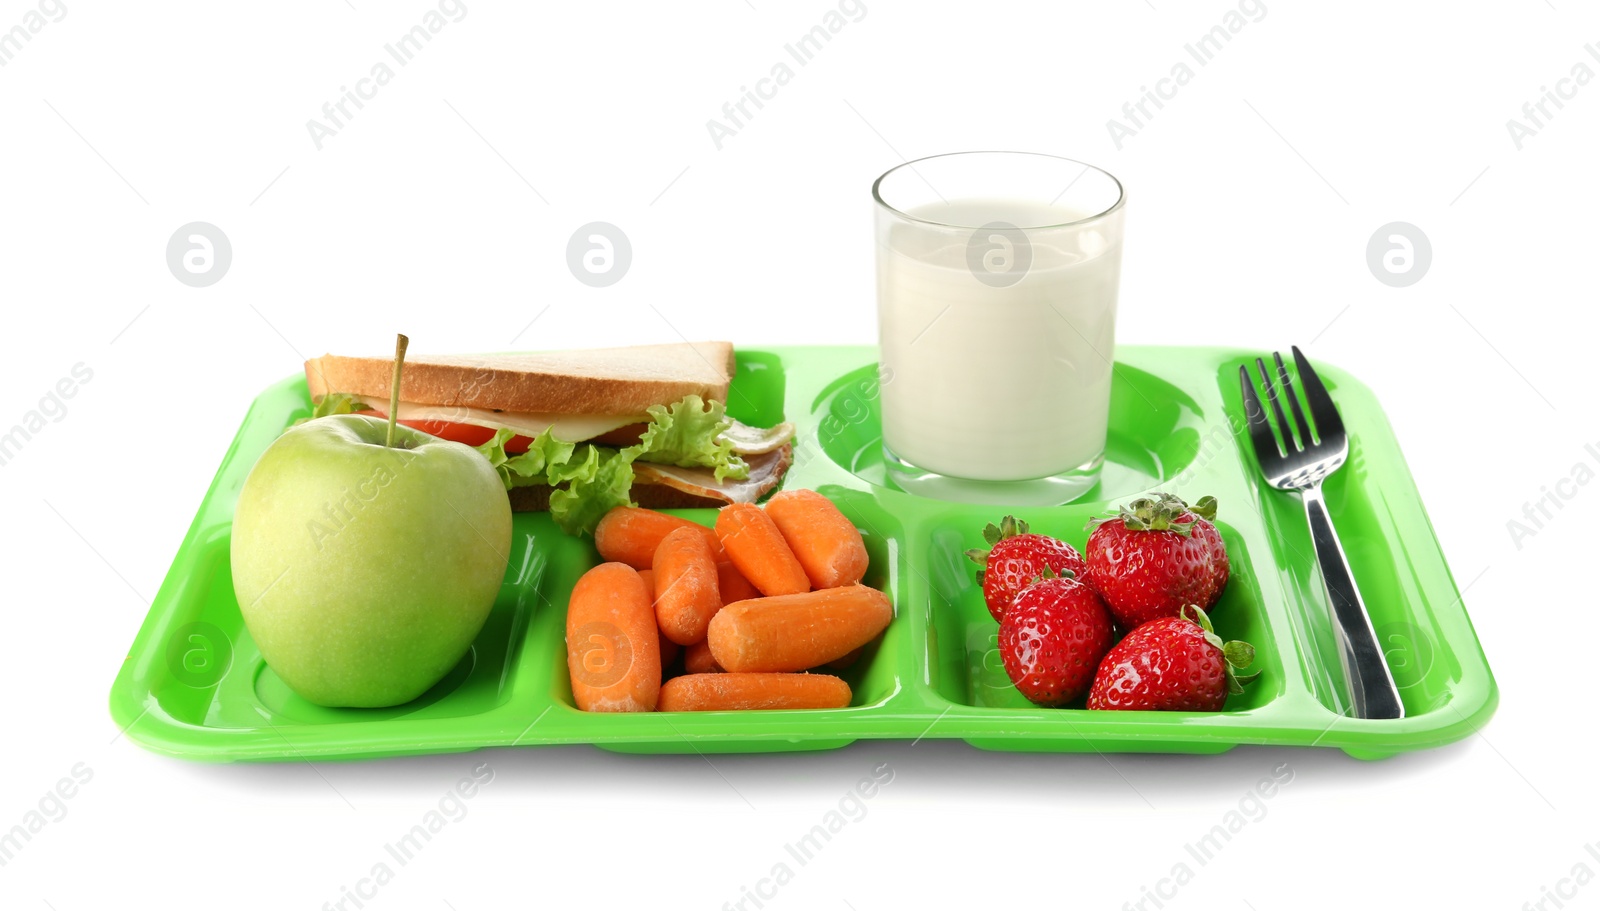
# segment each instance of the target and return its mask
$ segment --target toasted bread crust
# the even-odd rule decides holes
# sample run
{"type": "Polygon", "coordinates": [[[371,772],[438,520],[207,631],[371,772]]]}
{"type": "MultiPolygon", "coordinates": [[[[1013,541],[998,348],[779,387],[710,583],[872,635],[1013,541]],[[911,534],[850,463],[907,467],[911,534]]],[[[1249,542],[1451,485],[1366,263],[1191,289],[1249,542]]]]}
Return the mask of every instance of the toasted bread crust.
{"type": "MultiPolygon", "coordinates": [[[[734,370],[734,351],[730,342],[716,341],[509,355],[457,356],[407,355],[401,385],[401,399],[407,403],[453,407],[464,406],[512,412],[544,414],[643,415],[650,406],[671,404],[690,394],[725,402],[734,370]]],[[[390,358],[325,355],[305,362],[309,391],[314,401],[332,392],[388,398],[394,362],[390,358]]]]}

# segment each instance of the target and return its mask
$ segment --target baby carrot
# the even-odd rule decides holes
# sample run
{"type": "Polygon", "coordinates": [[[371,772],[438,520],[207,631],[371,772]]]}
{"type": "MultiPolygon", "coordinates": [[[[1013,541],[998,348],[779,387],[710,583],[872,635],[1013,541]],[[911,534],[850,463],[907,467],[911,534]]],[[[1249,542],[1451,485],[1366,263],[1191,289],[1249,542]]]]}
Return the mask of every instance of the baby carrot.
{"type": "Polygon", "coordinates": [[[729,559],[742,575],[763,594],[770,596],[803,593],[811,588],[805,572],[771,518],[758,506],[748,503],[726,505],[719,511],[714,528],[729,559]]]}
{"type": "Polygon", "coordinates": [[[717,560],[725,559],[717,536],[711,529],[682,518],[644,508],[620,506],[609,510],[596,527],[594,534],[596,547],[604,560],[624,563],[638,570],[650,569],[656,547],[667,534],[676,528],[687,527],[698,529],[705,535],[717,560]]]}
{"type": "Polygon", "coordinates": [[[716,564],[720,599],[724,604],[759,597],[761,593],[747,580],[731,562],[723,561],[716,564]]]}
{"type": "Polygon", "coordinates": [[[659,636],[649,594],[637,572],[624,564],[611,562],[594,567],[584,574],[573,588],[567,609],[566,628],[567,657],[574,701],[583,711],[606,712],[654,711],[661,683],[659,636]]]}
{"type": "Polygon", "coordinates": [[[717,674],[691,674],[672,679],[661,688],[660,711],[693,711],[842,708],[849,705],[852,694],[847,683],[837,677],[816,674],[761,673],[721,673],[717,674]]]}
{"type": "Polygon", "coordinates": [[[654,596],[654,576],[653,569],[648,568],[638,570],[640,576],[646,587],[646,589],[652,593],[652,599],[654,596]]]}
{"type": "Polygon", "coordinates": [[[723,669],[716,662],[710,651],[708,643],[703,641],[684,648],[684,674],[701,674],[722,673],[723,669]]]}
{"type": "Polygon", "coordinates": [[[857,529],[827,497],[807,488],[777,492],[766,504],[765,509],[804,569],[812,588],[823,589],[860,582],[868,567],[868,555],[861,535],[857,529]]]}
{"type": "Polygon", "coordinates": [[[722,606],[718,586],[718,576],[712,552],[703,535],[691,528],[678,528],[668,533],[657,548],[653,557],[655,593],[655,616],[662,635],[680,645],[689,645],[703,640],[712,617],[722,606]]]}
{"type": "Polygon", "coordinates": [[[869,642],[889,625],[894,612],[886,595],[875,589],[860,584],[797,594],[755,599],[727,605],[711,620],[707,641],[716,662],[729,672],[779,672],[804,670],[826,664],[869,642]]]}

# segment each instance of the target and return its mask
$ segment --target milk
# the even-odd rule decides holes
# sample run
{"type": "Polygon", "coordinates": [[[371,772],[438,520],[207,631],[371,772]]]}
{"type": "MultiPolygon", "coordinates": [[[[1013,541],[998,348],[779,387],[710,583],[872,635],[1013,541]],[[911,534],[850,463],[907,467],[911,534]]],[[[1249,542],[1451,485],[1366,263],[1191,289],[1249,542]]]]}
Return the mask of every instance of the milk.
{"type": "Polygon", "coordinates": [[[1121,209],[1073,227],[1086,213],[1034,202],[1000,199],[959,199],[910,208],[911,219],[880,218],[878,234],[878,292],[882,370],[881,403],[885,446],[895,458],[942,475],[986,481],[1018,481],[1098,468],[1106,441],[1121,249],[1121,209]],[[973,239],[978,226],[1004,221],[1020,230],[988,229],[973,239]],[[1031,254],[1031,263],[1018,276],[1015,263],[1031,254]],[[974,270],[973,244],[981,255],[974,270]]]}

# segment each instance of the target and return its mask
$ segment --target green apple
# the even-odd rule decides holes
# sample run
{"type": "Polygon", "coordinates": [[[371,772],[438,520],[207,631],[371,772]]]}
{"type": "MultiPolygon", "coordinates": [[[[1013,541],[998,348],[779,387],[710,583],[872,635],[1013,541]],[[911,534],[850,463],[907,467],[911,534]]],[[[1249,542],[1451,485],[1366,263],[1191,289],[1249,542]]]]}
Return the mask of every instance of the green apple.
{"type": "Polygon", "coordinates": [[[503,579],[511,544],[511,510],[503,485],[487,460],[469,447],[367,415],[347,414],[319,418],[289,429],[264,452],[247,477],[237,503],[230,546],[234,588],[244,620],[266,663],[297,694],[320,705],[373,707],[403,704],[422,694],[459,662],[484,624],[503,579]]]}

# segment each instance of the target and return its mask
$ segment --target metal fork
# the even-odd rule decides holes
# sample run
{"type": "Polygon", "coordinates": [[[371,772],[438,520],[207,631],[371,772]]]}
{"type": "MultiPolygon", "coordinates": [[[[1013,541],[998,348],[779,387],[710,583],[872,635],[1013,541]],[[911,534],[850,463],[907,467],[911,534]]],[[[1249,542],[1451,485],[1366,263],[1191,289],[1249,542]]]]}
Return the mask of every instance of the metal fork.
{"type": "Polygon", "coordinates": [[[1339,645],[1340,661],[1356,718],[1395,719],[1404,717],[1404,707],[1331,520],[1321,490],[1322,480],[1345,463],[1349,451],[1348,440],[1339,412],[1317,374],[1297,347],[1291,348],[1304,398],[1313,423],[1309,425],[1281,356],[1274,352],[1278,386],[1261,358],[1254,361],[1283,442],[1279,444],[1246,364],[1239,367],[1249,433],[1262,473],[1272,487],[1301,493],[1339,645]],[[1287,420],[1280,399],[1285,399],[1294,424],[1287,420]]]}

